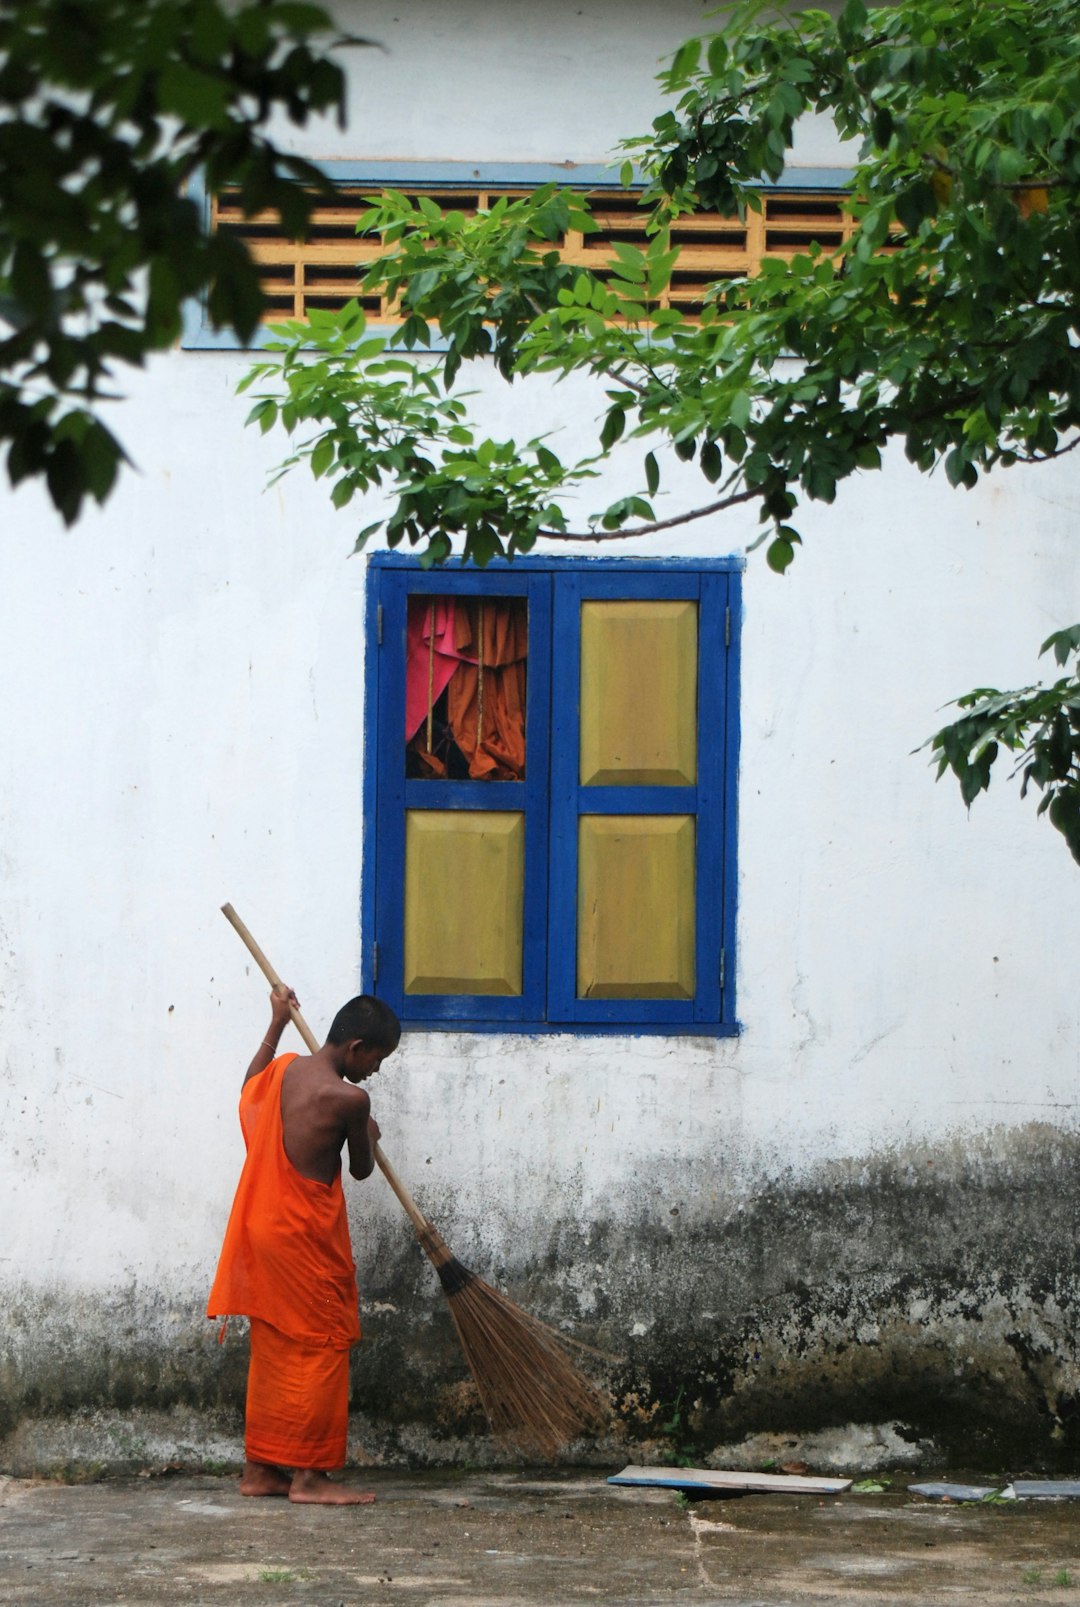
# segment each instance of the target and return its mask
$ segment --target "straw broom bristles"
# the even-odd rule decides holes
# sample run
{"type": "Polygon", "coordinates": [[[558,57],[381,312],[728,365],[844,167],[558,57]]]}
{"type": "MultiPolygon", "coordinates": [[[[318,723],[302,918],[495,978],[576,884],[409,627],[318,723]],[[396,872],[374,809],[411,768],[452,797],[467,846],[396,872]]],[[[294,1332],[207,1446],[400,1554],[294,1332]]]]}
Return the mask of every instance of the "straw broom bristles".
{"type": "Polygon", "coordinates": [[[458,1261],[430,1222],[417,1237],[436,1270],[485,1414],[495,1435],[525,1449],[548,1457],[587,1428],[599,1429],[611,1413],[602,1393],[570,1361],[556,1332],[521,1309],[458,1261]]]}
{"type": "MultiPolygon", "coordinates": [[[[435,1268],[487,1419],[495,1435],[525,1450],[549,1456],[586,1428],[600,1428],[611,1414],[604,1396],[569,1360],[560,1336],[475,1275],[454,1257],[442,1237],[421,1212],[378,1144],[374,1145],[375,1161],[414,1225],[419,1242],[435,1268]]],[[[221,909],[273,987],[283,986],[280,977],[233,908],[228,902],[221,909]]],[[[297,1008],[291,1007],[292,1020],[311,1053],[318,1051],[318,1041],[297,1008]]]]}

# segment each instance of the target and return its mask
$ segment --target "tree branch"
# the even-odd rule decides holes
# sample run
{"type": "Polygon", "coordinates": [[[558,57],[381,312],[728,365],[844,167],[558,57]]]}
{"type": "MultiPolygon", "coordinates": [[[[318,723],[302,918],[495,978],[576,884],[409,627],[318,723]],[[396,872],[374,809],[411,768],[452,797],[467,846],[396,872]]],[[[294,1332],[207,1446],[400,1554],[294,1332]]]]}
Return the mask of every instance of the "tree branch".
{"type": "Polygon", "coordinates": [[[747,489],[690,512],[627,529],[610,531],[566,532],[543,528],[537,531],[537,535],[551,539],[578,542],[600,542],[633,538],[676,527],[752,500],[762,494],[762,489],[757,487],[747,489]]]}
{"type": "Polygon", "coordinates": [[[1044,462],[1054,458],[1061,457],[1075,450],[1080,444],[1080,434],[1066,445],[1049,452],[1029,454],[1016,453],[1017,461],[1032,463],[1044,462]]]}

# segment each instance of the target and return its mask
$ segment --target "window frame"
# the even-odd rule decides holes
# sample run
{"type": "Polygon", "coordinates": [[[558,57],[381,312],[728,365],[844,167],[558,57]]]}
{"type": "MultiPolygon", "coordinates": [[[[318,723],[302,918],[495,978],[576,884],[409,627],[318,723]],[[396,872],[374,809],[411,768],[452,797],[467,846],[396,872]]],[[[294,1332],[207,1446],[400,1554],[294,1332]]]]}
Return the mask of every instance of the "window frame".
{"type": "Polygon", "coordinates": [[[739,733],[739,657],[743,560],[737,558],[646,560],[529,557],[491,563],[483,571],[454,559],[439,570],[423,569],[416,558],[385,552],[372,555],[367,571],[361,937],[361,986],[392,1005],[410,1029],[521,1033],[737,1035],[735,988],[737,804],[739,733]],[[404,774],[404,680],[386,656],[397,641],[403,654],[406,598],[408,593],[513,594],[529,597],[529,653],[526,699],[526,770],[524,782],[406,781],[404,774]],[[696,788],[580,787],[578,783],[578,631],[568,629],[584,597],[696,598],[698,602],[698,775],[696,788]],[[403,962],[405,808],[451,801],[458,808],[526,810],[524,971],[522,996],[411,995],[397,982],[403,962]],[[577,820],[579,813],[695,813],[695,999],[576,999],[576,943],[549,944],[549,932],[560,928],[576,934],[577,820]]]}

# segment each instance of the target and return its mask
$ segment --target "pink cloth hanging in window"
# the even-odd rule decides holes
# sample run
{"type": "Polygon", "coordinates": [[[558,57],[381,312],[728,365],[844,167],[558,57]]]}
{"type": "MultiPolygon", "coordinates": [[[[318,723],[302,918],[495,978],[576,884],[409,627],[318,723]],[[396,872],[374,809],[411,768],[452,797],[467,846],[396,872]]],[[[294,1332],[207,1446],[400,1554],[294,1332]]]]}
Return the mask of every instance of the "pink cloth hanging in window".
{"type": "Polygon", "coordinates": [[[424,598],[415,596],[409,599],[406,638],[406,719],[405,742],[409,742],[426,719],[429,699],[429,668],[432,672],[431,701],[435,702],[446,688],[461,658],[455,644],[455,604],[452,598],[424,598]],[[432,620],[434,639],[433,665],[431,659],[432,620]]]}

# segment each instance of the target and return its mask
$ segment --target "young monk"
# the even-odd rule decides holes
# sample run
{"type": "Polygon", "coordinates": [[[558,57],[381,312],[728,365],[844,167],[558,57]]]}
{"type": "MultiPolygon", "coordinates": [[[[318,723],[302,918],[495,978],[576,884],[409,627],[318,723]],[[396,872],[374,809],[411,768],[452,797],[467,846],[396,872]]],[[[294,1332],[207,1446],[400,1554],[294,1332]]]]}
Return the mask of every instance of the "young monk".
{"type": "Polygon", "coordinates": [[[250,1359],[246,1400],[245,1465],[240,1487],[243,1496],[286,1496],[294,1502],[340,1505],[368,1504],[376,1498],[331,1481],[327,1471],[345,1465],[350,1349],[360,1337],[357,1291],[341,1177],[341,1150],[347,1144],[350,1175],[361,1181],[371,1175],[379,1132],[366,1090],[355,1085],[374,1075],[400,1039],[397,1015],[373,996],[355,997],[336,1014],[324,1046],[311,1056],[277,1055],[278,1042],[297,997],[283,986],[271,994],[271,1023],[246,1073],[240,1099],[240,1119],[247,1149],[208,1306],[208,1316],[246,1315],[250,1321],[250,1359]]]}

